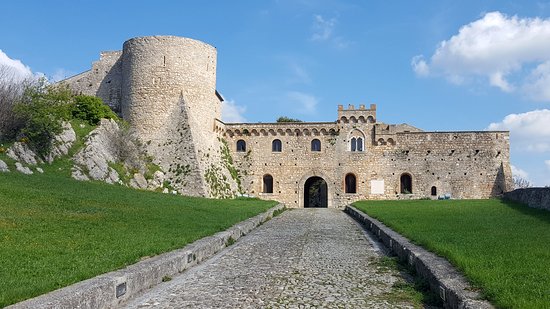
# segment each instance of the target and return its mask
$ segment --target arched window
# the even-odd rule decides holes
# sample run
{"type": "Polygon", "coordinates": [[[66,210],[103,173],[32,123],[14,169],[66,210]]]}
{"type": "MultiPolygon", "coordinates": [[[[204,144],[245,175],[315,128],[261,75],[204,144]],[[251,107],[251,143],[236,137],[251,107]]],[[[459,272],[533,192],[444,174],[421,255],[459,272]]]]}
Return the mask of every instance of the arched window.
{"type": "Polygon", "coordinates": [[[271,175],[267,174],[263,176],[263,193],[273,193],[273,178],[271,175]]]}
{"type": "Polygon", "coordinates": [[[246,152],[246,142],[243,140],[238,140],[236,144],[236,148],[237,152],[246,152]]]}
{"type": "Polygon", "coordinates": [[[282,142],[278,139],[276,139],[272,141],[272,152],[281,152],[282,150],[282,142]]]}
{"type": "Polygon", "coordinates": [[[345,176],[345,193],[356,193],[356,176],[350,173],[345,176]]]}
{"type": "Polygon", "coordinates": [[[431,194],[432,196],[436,196],[437,194],[437,190],[436,186],[432,186],[431,189],[431,194]]]}
{"type": "Polygon", "coordinates": [[[358,129],[354,129],[354,130],[350,132],[348,136],[350,144],[349,149],[352,152],[360,152],[364,151],[364,133],[358,129]]]}
{"type": "Polygon", "coordinates": [[[410,174],[405,173],[401,175],[400,179],[401,189],[401,193],[404,194],[411,194],[413,193],[412,188],[412,178],[410,174]]]}
{"type": "Polygon", "coordinates": [[[321,152],[321,143],[319,139],[313,139],[311,142],[311,151],[321,152]]]}

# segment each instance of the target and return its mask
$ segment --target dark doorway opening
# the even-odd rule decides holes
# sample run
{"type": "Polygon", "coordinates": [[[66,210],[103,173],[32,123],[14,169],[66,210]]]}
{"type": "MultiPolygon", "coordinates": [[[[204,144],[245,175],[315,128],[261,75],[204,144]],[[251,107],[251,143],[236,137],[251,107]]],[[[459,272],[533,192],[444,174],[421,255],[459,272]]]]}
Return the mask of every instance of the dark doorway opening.
{"type": "Polygon", "coordinates": [[[404,194],[411,194],[413,193],[412,188],[412,179],[411,175],[404,173],[406,174],[402,174],[400,178],[401,186],[401,193],[404,194]]]}
{"type": "Polygon", "coordinates": [[[267,174],[263,176],[263,193],[273,193],[273,178],[271,175],[267,174]]]}
{"type": "Polygon", "coordinates": [[[328,191],[327,184],[323,178],[317,177],[311,177],[305,182],[304,191],[304,207],[309,208],[315,207],[318,208],[324,208],[328,207],[328,191]]]}
{"type": "Polygon", "coordinates": [[[437,188],[434,186],[432,186],[431,189],[431,196],[436,196],[437,194],[437,188]]]}

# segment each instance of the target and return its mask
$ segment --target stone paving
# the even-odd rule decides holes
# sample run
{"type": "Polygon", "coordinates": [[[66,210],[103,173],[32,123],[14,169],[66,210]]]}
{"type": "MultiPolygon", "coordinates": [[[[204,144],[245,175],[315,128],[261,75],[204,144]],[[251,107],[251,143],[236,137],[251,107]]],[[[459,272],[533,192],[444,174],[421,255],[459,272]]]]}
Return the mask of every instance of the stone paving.
{"type": "Polygon", "coordinates": [[[364,232],[353,220],[340,210],[332,209],[295,209],[286,212],[262,225],[245,237],[205,262],[158,286],[126,304],[126,308],[406,308],[411,306],[399,302],[400,298],[390,298],[393,284],[400,279],[398,274],[379,265],[380,256],[376,248],[365,236],[364,232]]]}

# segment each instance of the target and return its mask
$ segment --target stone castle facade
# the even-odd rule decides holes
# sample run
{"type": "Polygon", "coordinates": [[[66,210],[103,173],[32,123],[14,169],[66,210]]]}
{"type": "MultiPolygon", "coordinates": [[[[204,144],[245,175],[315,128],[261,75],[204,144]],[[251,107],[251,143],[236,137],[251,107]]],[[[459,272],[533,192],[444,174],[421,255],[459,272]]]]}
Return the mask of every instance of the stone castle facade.
{"type": "Polygon", "coordinates": [[[504,131],[438,132],[426,132],[406,124],[396,125],[383,123],[376,118],[376,105],[338,106],[338,119],[332,122],[302,123],[225,123],[221,121],[221,97],[216,90],[216,48],[199,41],[171,36],[156,36],[130,39],[124,43],[122,51],[103,52],[99,60],[93,63],[92,69],[63,81],[77,92],[100,97],[134,127],[139,138],[147,147],[148,152],[167,175],[173,187],[182,194],[198,196],[225,197],[241,193],[282,202],[289,207],[340,207],[357,200],[366,199],[436,198],[443,196],[457,198],[490,198],[512,189],[512,178],[509,160],[509,133],[504,131]]]}

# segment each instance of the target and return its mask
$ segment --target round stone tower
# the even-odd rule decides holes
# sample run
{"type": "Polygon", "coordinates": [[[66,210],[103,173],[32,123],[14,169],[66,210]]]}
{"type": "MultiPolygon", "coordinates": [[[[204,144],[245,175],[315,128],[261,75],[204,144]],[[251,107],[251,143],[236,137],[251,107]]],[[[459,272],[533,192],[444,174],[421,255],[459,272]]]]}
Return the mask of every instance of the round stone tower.
{"type": "Polygon", "coordinates": [[[148,153],[166,174],[172,188],[186,195],[217,197],[227,197],[235,194],[238,188],[221,156],[223,146],[215,130],[216,119],[221,119],[221,100],[216,94],[216,49],[208,44],[193,39],[171,36],[134,37],[124,43],[122,55],[122,86],[121,111],[123,119],[129,122],[140,140],[146,145],[148,153]],[[220,184],[218,179],[229,180],[220,184]]]}
{"type": "Polygon", "coordinates": [[[208,44],[193,39],[171,36],[134,37],[123,44],[122,73],[122,91],[121,110],[123,118],[133,125],[142,140],[147,141],[163,140],[169,134],[166,130],[175,126],[181,119],[182,107],[187,110],[187,122],[192,126],[198,125],[210,129],[214,127],[214,118],[220,118],[221,106],[215,95],[216,87],[216,49],[208,44]]]}

